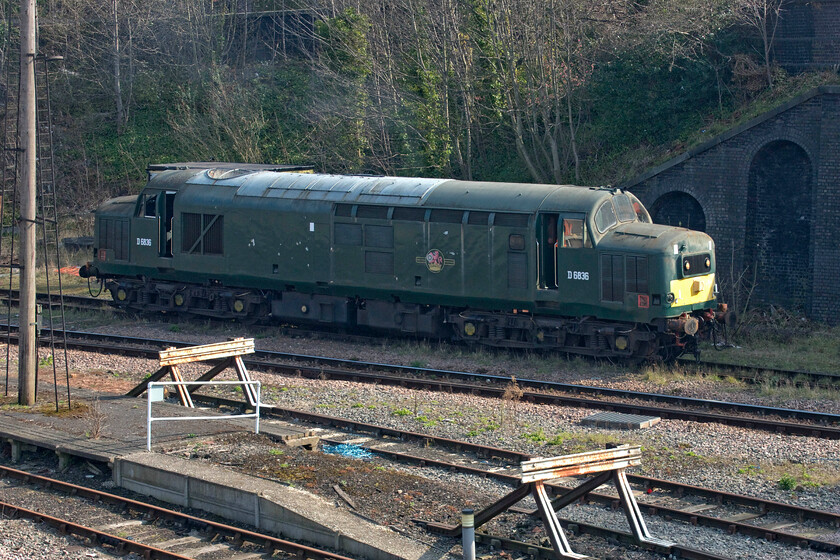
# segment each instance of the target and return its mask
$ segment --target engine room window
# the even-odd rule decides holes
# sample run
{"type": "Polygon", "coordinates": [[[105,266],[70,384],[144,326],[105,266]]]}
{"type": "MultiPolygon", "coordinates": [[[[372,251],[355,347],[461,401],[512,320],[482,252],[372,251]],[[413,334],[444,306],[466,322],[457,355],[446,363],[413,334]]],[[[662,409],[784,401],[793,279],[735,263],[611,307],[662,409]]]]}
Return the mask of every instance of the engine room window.
{"type": "Polygon", "coordinates": [[[509,248],[512,250],[524,250],[525,246],[525,240],[524,236],[517,234],[513,234],[509,236],[509,248]]]}
{"type": "Polygon", "coordinates": [[[588,237],[586,230],[584,219],[575,219],[563,218],[563,248],[576,248],[591,247],[591,243],[588,237]]]}
{"type": "Polygon", "coordinates": [[[343,217],[350,217],[352,213],[353,206],[349,204],[337,204],[335,208],[335,215],[343,217]]]}
{"type": "Polygon", "coordinates": [[[494,219],[494,226],[513,227],[527,227],[529,218],[529,214],[496,213],[494,219]]]}
{"type": "Polygon", "coordinates": [[[629,198],[626,194],[621,194],[614,196],[613,200],[618,216],[618,220],[622,222],[630,222],[636,220],[636,213],[629,198]]]}
{"type": "Polygon", "coordinates": [[[389,207],[385,206],[360,206],[357,207],[356,214],[356,218],[383,219],[387,219],[388,215],[389,207]]]}
{"type": "Polygon", "coordinates": [[[429,220],[430,222],[451,223],[460,224],[463,219],[463,211],[461,210],[436,209],[431,211],[429,220]]]}
{"type": "Polygon", "coordinates": [[[425,216],[426,208],[417,208],[395,207],[392,216],[392,220],[411,221],[416,221],[421,222],[425,220],[425,216]]]}
{"type": "Polygon", "coordinates": [[[468,217],[468,224],[473,225],[487,225],[489,220],[490,212],[474,211],[470,211],[468,217]]]}
{"type": "Polygon", "coordinates": [[[612,202],[608,200],[602,204],[595,215],[595,225],[599,232],[599,233],[603,233],[615,225],[617,222],[612,203],[612,202]]]}
{"type": "Polygon", "coordinates": [[[144,205],[144,217],[156,217],[156,211],[157,195],[145,195],[146,199],[144,205]]]}

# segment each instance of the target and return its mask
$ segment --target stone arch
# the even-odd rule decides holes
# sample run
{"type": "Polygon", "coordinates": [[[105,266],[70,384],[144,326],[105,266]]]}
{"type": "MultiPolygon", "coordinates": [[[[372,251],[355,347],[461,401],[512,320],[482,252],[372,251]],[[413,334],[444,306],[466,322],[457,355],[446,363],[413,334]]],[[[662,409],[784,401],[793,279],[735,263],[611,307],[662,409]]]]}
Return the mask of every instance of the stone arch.
{"type": "Polygon", "coordinates": [[[777,302],[784,306],[809,311],[813,280],[810,253],[811,238],[813,165],[808,154],[800,145],[788,140],[775,140],[766,144],[757,151],[750,164],[748,178],[744,256],[748,274],[755,278],[754,296],[760,300],[777,302]]]}
{"type": "Polygon", "coordinates": [[[700,203],[690,194],[680,191],[671,191],[660,196],[652,205],[650,211],[652,219],[656,223],[686,228],[706,232],[706,215],[700,203]]]}

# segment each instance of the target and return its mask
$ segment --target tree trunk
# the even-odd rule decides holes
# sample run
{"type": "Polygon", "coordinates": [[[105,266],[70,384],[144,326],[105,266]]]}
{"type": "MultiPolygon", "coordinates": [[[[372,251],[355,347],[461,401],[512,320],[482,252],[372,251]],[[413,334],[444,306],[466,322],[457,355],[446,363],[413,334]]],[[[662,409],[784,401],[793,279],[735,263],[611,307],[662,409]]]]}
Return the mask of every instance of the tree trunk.
{"type": "Polygon", "coordinates": [[[124,119],[124,111],[122,99],[121,82],[120,72],[121,60],[119,34],[118,0],[112,0],[113,46],[113,66],[114,96],[116,115],[117,133],[122,134],[124,119]]]}

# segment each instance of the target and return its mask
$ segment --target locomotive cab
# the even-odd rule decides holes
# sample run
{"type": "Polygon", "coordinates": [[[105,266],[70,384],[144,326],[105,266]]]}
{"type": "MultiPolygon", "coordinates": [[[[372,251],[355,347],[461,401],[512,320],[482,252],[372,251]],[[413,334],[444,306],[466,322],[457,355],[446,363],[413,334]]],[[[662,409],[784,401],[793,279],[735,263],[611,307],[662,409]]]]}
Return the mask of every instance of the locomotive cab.
{"type": "Polygon", "coordinates": [[[595,353],[597,349],[622,355],[635,355],[663,351],[668,358],[696,347],[694,335],[703,333],[714,320],[715,296],[714,244],[707,234],[652,223],[649,213],[635,196],[617,189],[598,188],[572,211],[559,209],[571,207],[569,192],[556,200],[547,199],[534,220],[536,279],[534,319],[539,326],[537,336],[548,343],[581,346],[583,351],[595,353]],[[570,327],[569,322],[554,316],[582,318],[570,327]]]}

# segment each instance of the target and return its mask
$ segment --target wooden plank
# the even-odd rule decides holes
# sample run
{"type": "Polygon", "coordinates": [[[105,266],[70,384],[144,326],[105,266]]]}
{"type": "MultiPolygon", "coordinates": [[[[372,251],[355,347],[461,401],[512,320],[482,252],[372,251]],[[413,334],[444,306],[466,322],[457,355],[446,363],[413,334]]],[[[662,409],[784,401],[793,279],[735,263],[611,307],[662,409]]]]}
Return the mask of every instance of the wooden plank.
{"type": "Polygon", "coordinates": [[[161,367],[194,362],[211,360],[254,353],[254,338],[248,339],[236,339],[231,341],[181,348],[170,348],[159,352],[160,365],[161,367]]]}
{"type": "Polygon", "coordinates": [[[521,478],[522,483],[526,484],[531,482],[551,480],[557,478],[578,475],[592,474],[606,471],[622,469],[641,464],[641,457],[636,458],[622,459],[612,459],[599,462],[594,462],[581,465],[571,465],[549,470],[541,470],[523,474],[521,478]]]}
{"type": "Polygon", "coordinates": [[[576,465],[615,459],[623,459],[641,457],[641,451],[640,446],[635,446],[623,445],[616,448],[603,450],[599,450],[555,457],[551,458],[539,458],[520,463],[523,473],[549,469],[556,469],[563,466],[576,465]]]}
{"type": "Polygon", "coordinates": [[[745,521],[753,519],[764,516],[764,513],[740,513],[727,517],[723,518],[724,521],[734,522],[738,522],[745,521]]]}
{"type": "Polygon", "coordinates": [[[761,526],[762,529],[772,530],[775,531],[788,528],[797,525],[798,523],[794,521],[788,521],[784,522],[779,522],[761,526]]]}
{"type": "Polygon", "coordinates": [[[332,486],[335,492],[353,509],[358,509],[353,501],[353,500],[336,484],[332,486]]]}
{"type": "Polygon", "coordinates": [[[711,510],[721,506],[710,504],[696,504],[698,505],[689,506],[684,508],[680,508],[679,512],[680,511],[687,513],[698,513],[711,510]]]}

